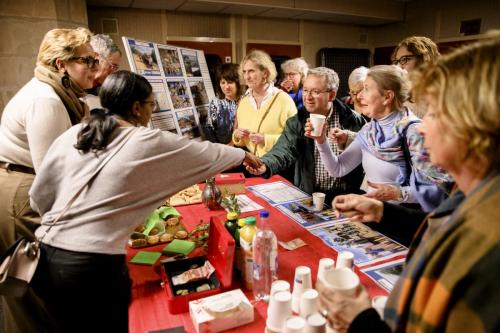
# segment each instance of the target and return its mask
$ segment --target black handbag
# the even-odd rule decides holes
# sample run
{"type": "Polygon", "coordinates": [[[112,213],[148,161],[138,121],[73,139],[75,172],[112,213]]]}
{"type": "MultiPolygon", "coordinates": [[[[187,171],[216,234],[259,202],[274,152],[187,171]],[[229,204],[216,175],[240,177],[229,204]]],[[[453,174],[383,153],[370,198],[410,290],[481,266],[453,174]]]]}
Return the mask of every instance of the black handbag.
{"type": "Polygon", "coordinates": [[[18,298],[23,296],[27,290],[35,272],[40,258],[40,243],[44,237],[50,230],[67,211],[79,195],[104,166],[126,143],[135,131],[131,130],[115,150],[102,161],[88,180],[71,199],[60,213],[54,220],[40,238],[32,242],[24,237],[17,240],[0,258],[0,295],[17,297],[18,298]]]}

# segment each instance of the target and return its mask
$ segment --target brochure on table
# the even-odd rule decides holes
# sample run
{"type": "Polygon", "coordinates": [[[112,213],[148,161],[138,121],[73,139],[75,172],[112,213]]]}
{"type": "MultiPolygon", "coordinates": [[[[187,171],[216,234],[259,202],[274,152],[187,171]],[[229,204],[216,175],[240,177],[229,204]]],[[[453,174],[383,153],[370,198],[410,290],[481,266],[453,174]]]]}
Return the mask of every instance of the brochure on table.
{"type": "Polygon", "coordinates": [[[203,51],[142,41],[127,37],[122,37],[131,70],[146,77],[152,86],[158,108],[152,115],[150,123],[151,127],[192,138],[201,138],[200,124],[207,118],[209,102],[215,95],[203,51]]]}
{"type": "Polygon", "coordinates": [[[348,221],[325,226],[320,226],[313,228],[309,228],[310,232],[314,234],[324,241],[328,246],[334,249],[338,252],[349,251],[354,254],[354,264],[358,266],[365,266],[375,263],[375,262],[397,257],[404,257],[407,253],[406,247],[361,223],[348,221]]]}
{"type": "Polygon", "coordinates": [[[362,271],[374,281],[389,292],[392,290],[403,269],[405,259],[401,258],[401,259],[396,260],[377,265],[371,266],[367,268],[363,268],[362,271]]]}

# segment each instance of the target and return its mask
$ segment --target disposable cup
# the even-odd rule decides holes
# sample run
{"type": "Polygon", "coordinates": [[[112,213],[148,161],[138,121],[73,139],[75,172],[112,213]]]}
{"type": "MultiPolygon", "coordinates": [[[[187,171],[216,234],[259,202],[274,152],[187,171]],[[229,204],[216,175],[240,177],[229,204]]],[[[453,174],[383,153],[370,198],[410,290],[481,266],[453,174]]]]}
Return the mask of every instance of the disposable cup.
{"type": "Polygon", "coordinates": [[[320,313],[316,312],[317,313],[310,314],[306,319],[306,325],[304,331],[304,333],[325,333],[326,329],[326,320],[320,313]]]}
{"type": "Polygon", "coordinates": [[[282,332],[284,327],[284,323],[287,317],[291,316],[291,296],[290,292],[286,291],[280,291],[271,296],[268,309],[268,316],[266,322],[266,327],[275,332],[282,332]]]}
{"type": "Polygon", "coordinates": [[[302,317],[296,316],[291,316],[286,319],[283,332],[286,333],[303,333],[304,327],[305,329],[306,321],[302,317]]]}
{"type": "Polygon", "coordinates": [[[325,198],[325,193],[319,192],[315,192],[312,194],[314,210],[317,211],[322,211],[324,206],[325,198]]]}
{"type": "Polygon", "coordinates": [[[290,285],[288,281],[282,280],[277,280],[272,283],[271,288],[270,295],[272,295],[277,292],[282,291],[286,291],[290,292],[290,285]]]}
{"type": "Polygon", "coordinates": [[[345,268],[352,269],[352,268],[354,264],[354,254],[351,252],[347,251],[343,251],[338,254],[336,268],[345,268]]]}
{"type": "Polygon", "coordinates": [[[379,314],[382,319],[384,315],[384,311],[388,298],[387,296],[376,296],[372,298],[372,306],[379,314]]]}
{"type": "Polygon", "coordinates": [[[318,307],[317,305],[319,294],[315,289],[308,289],[303,292],[303,293],[300,300],[299,311],[299,313],[301,317],[305,318],[309,315],[318,311],[318,307]]]}
{"type": "Polygon", "coordinates": [[[310,114],[310,120],[313,127],[313,130],[311,131],[311,135],[319,137],[321,135],[326,118],[326,116],[318,114],[310,114]]]}
{"type": "Polygon", "coordinates": [[[294,313],[299,313],[299,309],[300,299],[303,292],[308,289],[312,288],[311,268],[305,266],[298,266],[295,270],[295,274],[294,281],[292,297],[292,309],[294,313]]]}
{"type": "Polygon", "coordinates": [[[351,296],[355,295],[357,289],[360,284],[360,280],[358,276],[351,270],[347,268],[343,267],[344,268],[337,268],[333,270],[327,272],[322,280],[322,285],[324,289],[342,293],[346,295],[351,296]]]}
{"type": "Polygon", "coordinates": [[[326,271],[333,269],[335,269],[335,262],[333,259],[329,258],[321,258],[319,261],[316,281],[317,281],[324,275],[326,271]]]}

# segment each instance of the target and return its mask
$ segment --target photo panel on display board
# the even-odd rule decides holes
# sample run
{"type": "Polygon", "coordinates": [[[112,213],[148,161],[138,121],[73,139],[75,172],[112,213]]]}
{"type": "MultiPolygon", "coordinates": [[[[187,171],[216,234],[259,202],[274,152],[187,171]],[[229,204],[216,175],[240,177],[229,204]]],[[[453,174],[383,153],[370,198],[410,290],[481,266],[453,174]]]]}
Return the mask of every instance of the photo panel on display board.
{"type": "Polygon", "coordinates": [[[181,61],[180,61],[178,48],[174,47],[171,47],[163,45],[157,45],[161,68],[162,66],[163,75],[166,77],[180,77],[184,76],[182,69],[181,61]]]}
{"type": "Polygon", "coordinates": [[[168,131],[174,134],[179,134],[179,131],[176,125],[176,121],[172,112],[163,111],[159,111],[152,114],[150,123],[152,128],[159,129],[163,131],[168,131]]]}
{"type": "Polygon", "coordinates": [[[124,37],[124,42],[126,42],[126,50],[127,54],[132,61],[131,67],[133,67],[135,72],[142,75],[147,76],[159,76],[161,75],[158,63],[154,49],[154,44],[150,42],[145,42],[132,39],[124,37]]]}
{"type": "Polygon", "coordinates": [[[182,56],[183,61],[185,70],[188,77],[201,77],[202,75],[200,65],[197,54],[197,50],[185,49],[180,49],[182,56]]]}
{"type": "Polygon", "coordinates": [[[170,94],[170,98],[172,102],[173,109],[181,109],[193,106],[191,100],[185,80],[177,80],[175,81],[167,81],[167,86],[170,94]]]}
{"type": "Polygon", "coordinates": [[[199,127],[194,110],[192,108],[180,111],[176,111],[175,113],[177,120],[178,125],[180,129],[181,135],[187,137],[191,139],[198,138],[200,137],[200,132],[199,127]]]}
{"type": "Polygon", "coordinates": [[[200,79],[198,80],[188,80],[192,97],[195,105],[196,106],[206,105],[209,104],[209,100],[205,87],[204,81],[200,79]]]}

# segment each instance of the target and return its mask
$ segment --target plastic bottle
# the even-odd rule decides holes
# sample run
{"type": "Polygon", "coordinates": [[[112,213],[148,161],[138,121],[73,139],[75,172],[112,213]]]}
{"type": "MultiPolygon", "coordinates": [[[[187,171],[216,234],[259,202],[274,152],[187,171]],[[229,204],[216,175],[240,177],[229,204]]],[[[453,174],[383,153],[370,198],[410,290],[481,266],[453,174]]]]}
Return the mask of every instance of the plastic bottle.
{"type": "Polygon", "coordinates": [[[245,220],[245,225],[241,228],[240,233],[240,244],[242,252],[240,268],[241,268],[241,274],[243,282],[245,286],[248,290],[252,290],[253,286],[253,250],[252,245],[254,236],[257,232],[256,221],[255,217],[246,217],[245,220]]]}
{"type": "Polygon", "coordinates": [[[225,226],[226,228],[233,237],[234,239],[235,235],[234,235],[237,228],[237,224],[238,214],[235,212],[228,212],[227,215],[227,221],[225,222],[225,226]]]}
{"type": "Polygon", "coordinates": [[[257,232],[253,240],[253,292],[255,300],[261,300],[268,301],[272,282],[277,279],[277,271],[278,267],[277,256],[277,239],[275,234],[270,228],[268,220],[269,216],[269,212],[265,211],[261,211],[260,216],[259,230],[257,232]]]}

